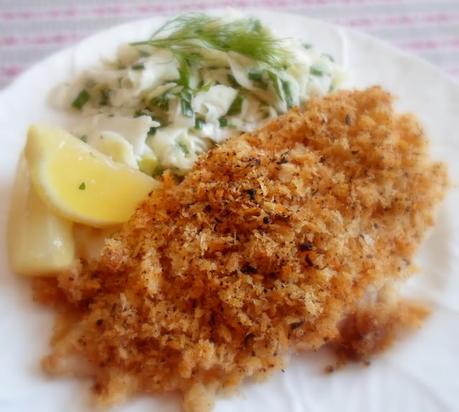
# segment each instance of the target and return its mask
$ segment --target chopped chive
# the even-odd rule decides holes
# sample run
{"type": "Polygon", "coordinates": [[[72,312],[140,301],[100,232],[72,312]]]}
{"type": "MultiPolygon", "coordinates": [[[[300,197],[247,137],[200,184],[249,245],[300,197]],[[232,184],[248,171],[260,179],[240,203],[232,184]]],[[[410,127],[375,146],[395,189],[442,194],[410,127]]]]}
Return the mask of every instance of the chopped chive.
{"type": "Polygon", "coordinates": [[[188,89],[183,89],[180,93],[180,98],[181,112],[183,116],[188,117],[193,117],[193,112],[191,104],[192,100],[192,95],[190,90],[188,89]]]}
{"type": "Polygon", "coordinates": [[[310,72],[312,75],[319,76],[323,76],[324,72],[319,68],[315,66],[313,66],[310,68],[310,72]]]}
{"type": "Polygon", "coordinates": [[[190,153],[189,150],[189,149],[185,143],[186,142],[180,141],[179,140],[177,144],[178,146],[185,155],[188,155],[190,153]]]}
{"type": "Polygon", "coordinates": [[[205,119],[201,117],[197,116],[196,115],[195,124],[195,129],[200,130],[202,129],[202,127],[205,123],[205,119]]]}
{"type": "Polygon", "coordinates": [[[237,115],[241,113],[243,98],[241,95],[237,95],[230,106],[226,115],[230,116],[237,115]]]}
{"type": "Polygon", "coordinates": [[[167,111],[169,108],[169,100],[167,96],[167,93],[165,93],[152,99],[150,103],[154,106],[165,111],[167,111]]]}
{"type": "Polygon", "coordinates": [[[81,182],[81,183],[78,188],[80,189],[78,190],[84,190],[86,189],[86,185],[85,182],[81,182]]]}
{"type": "Polygon", "coordinates": [[[201,92],[206,92],[211,88],[212,84],[210,83],[204,83],[199,87],[198,91],[201,92]]]}
{"type": "Polygon", "coordinates": [[[80,92],[73,102],[72,103],[72,107],[81,110],[84,105],[89,101],[90,97],[89,93],[84,89],[80,91],[80,92]]]}
{"type": "Polygon", "coordinates": [[[289,82],[285,80],[281,80],[281,83],[283,92],[285,99],[286,105],[287,103],[287,108],[289,109],[294,106],[291,90],[291,86],[289,82]]]}
{"type": "Polygon", "coordinates": [[[248,78],[258,87],[264,90],[267,89],[267,84],[263,77],[263,73],[260,71],[250,71],[248,74],[248,78]]]}
{"type": "Polygon", "coordinates": [[[184,58],[180,65],[179,70],[179,79],[177,83],[181,85],[186,88],[190,87],[189,86],[190,74],[190,69],[188,61],[184,58]]]}
{"type": "Polygon", "coordinates": [[[304,42],[303,45],[302,43],[303,48],[308,49],[312,48],[312,45],[309,43],[304,42]]]}
{"type": "Polygon", "coordinates": [[[145,69],[145,67],[143,63],[138,63],[131,66],[132,71],[133,70],[141,70],[145,69]]]}
{"type": "Polygon", "coordinates": [[[88,136],[84,135],[80,137],[80,140],[84,142],[85,143],[87,143],[87,137],[88,136]]]}
{"type": "Polygon", "coordinates": [[[281,80],[277,74],[269,70],[268,74],[273,86],[274,90],[279,98],[285,102],[285,98],[281,80]]]}
{"type": "Polygon", "coordinates": [[[147,137],[153,136],[155,135],[157,130],[160,126],[155,127],[155,126],[151,127],[150,128],[147,135],[149,136],[147,137]]]}
{"type": "Polygon", "coordinates": [[[221,117],[217,120],[219,121],[219,126],[223,128],[223,127],[227,127],[228,126],[228,122],[226,118],[225,117],[221,117]]]}
{"type": "Polygon", "coordinates": [[[252,71],[248,73],[248,78],[253,81],[261,81],[262,79],[262,73],[257,71],[252,71]]]}

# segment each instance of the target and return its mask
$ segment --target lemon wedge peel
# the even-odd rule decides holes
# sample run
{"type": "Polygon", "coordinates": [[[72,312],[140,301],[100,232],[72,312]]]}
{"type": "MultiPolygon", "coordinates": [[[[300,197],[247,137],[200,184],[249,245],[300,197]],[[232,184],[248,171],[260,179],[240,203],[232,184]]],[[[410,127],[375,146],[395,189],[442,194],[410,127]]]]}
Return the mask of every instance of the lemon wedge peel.
{"type": "Polygon", "coordinates": [[[75,248],[72,222],[62,218],[54,213],[46,206],[35,192],[31,183],[25,159],[21,156],[17,169],[15,183],[13,189],[8,224],[8,254],[11,267],[16,274],[27,276],[37,276],[54,275],[69,268],[73,264],[75,257],[75,248]]]}

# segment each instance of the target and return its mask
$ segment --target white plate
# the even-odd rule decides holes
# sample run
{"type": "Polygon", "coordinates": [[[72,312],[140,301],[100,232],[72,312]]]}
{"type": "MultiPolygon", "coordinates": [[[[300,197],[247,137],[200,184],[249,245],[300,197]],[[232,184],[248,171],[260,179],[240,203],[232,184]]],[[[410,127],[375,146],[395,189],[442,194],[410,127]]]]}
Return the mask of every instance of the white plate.
{"type": "MultiPolygon", "coordinates": [[[[348,411],[434,411],[459,410],[459,192],[454,188],[441,208],[436,227],[418,254],[418,261],[423,267],[422,273],[408,285],[410,292],[433,303],[434,313],[420,331],[408,336],[374,361],[370,367],[351,366],[331,375],[323,375],[323,360],[315,354],[294,356],[286,372],[276,374],[264,383],[244,385],[236,396],[217,400],[215,411],[348,411]]],[[[46,99],[49,88],[102,57],[109,56],[120,42],[146,38],[163,20],[154,18],[123,25],[98,34],[45,60],[25,73],[0,95],[0,230],[0,410],[4,412],[51,412],[62,411],[71,412],[91,410],[87,393],[89,383],[74,380],[48,379],[39,370],[39,358],[47,352],[52,325],[52,314],[32,302],[27,282],[13,276],[8,268],[5,247],[5,230],[10,190],[19,153],[24,143],[27,126],[32,122],[46,120],[65,121],[48,107],[46,99]]],[[[418,115],[432,140],[432,152],[436,158],[448,161],[453,181],[459,182],[459,85],[432,66],[365,35],[298,16],[254,11],[256,15],[271,26],[278,35],[301,38],[330,53],[348,67],[357,88],[379,83],[399,97],[398,108],[411,111],[418,115]]],[[[115,410],[122,411],[179,411],[178,400],[173,396],[153,398],[139,398],[115,410]]]]}

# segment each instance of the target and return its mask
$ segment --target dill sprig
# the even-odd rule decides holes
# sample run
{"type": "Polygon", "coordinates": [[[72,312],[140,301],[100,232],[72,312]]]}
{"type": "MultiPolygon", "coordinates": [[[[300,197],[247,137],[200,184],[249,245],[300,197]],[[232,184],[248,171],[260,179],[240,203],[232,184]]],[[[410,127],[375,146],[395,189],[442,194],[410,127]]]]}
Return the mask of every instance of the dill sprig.
{"type": "Polygon", "coordinates": [[[133,43],[134,47],[147,45],[155,47],[168,49],[177,56],[195,52],[202,47],[226,52],[233,51],[259,62],[262,62],[274,68],[283,68],[289,59],[289,53],[284,49],[282,39],[277,39],[256,19],[240,19],[232,21],[225,21],[220,18],[207,16],[202,14],[187,14],[167,22],[155,32],[149,40],[133,43]]]}

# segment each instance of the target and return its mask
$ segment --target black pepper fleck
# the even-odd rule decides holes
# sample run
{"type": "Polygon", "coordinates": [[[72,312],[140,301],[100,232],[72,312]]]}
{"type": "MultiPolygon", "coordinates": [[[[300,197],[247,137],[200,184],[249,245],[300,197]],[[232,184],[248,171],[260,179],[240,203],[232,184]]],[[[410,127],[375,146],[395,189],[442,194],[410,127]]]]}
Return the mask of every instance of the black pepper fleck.
{"type": "Polygon", "coordinates": [[[247,346],[248,345],[250,341],[255,335],[252,333],[248,333],[244,338],[244,346],[247,346]]]}
{"type": "Polygon", "coordinates": [[[282,153],[279,160],[276,163],[279,165],[283,164],[288,163],[288,152],[284,152],[286,153],[282,153]]]}
{"type": "Polygon", "coordinates": [[[249,264],[245,264],[241,269],[241,273],[242,272],[246,274],[252,274],[257,273],[257,269],[249,264]]]}
{"type": "Polygon", "coordinates": [[[250,199],[251,200],[255,200],[256,196],[256,189],[248,189],[244,191],[248,194],[248,195],[250,199]]]}
{"type": "Polygon", "coordinates": [[[310,242],[304,242],[299,245],[299,250],[304,252],[305,251],[311,251],[313,248],[313,244],[310,242]]]}
{"type": "Polygon", "coordinates": [[[290,328],[293,330],[297,329],[298,328],[299,328],[304,325],[305,321],[304,320],[300,320],[302,321],[295,322],[291,324],[290,323],[290,328]]]}

